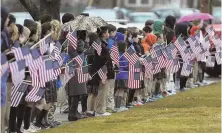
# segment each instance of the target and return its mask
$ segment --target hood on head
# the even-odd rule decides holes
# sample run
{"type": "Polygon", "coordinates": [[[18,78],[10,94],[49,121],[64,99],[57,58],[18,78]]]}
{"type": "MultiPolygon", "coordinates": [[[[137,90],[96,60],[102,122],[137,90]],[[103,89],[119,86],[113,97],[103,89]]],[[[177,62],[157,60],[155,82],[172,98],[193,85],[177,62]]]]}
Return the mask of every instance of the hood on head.
{"type": "Polygon", "coordinates": [[[153,28],[153,32],[156,36],[157,33],[159,35],[163,33],[163,28],[161,27],[165,24],[161,21],[159,20],[155,21],[154,22],[153,28]]]}
{"type": "Polygon", "coordinates": [[[175,29],[175,33],[177,37],[180,36],[181,33],[181,36],[186,36],[187,38],[188,34],[188,29],[189,31],[188,27],[189,28],[187,24],[183,23],[178,23],[177,25],[176,23],[175,29]]]}
{"type": "Polygon", "coordinates": [[[124,41],[124,34],[123,34],[119,32],[117,32],[115,38],[117,42],[120,41],[124,41]]]}
{"type": "Polygon", "coordinates": [[[166,17],[165,21],[165,25],[170,28],[173,29],[176,22],[176,18],[173,16],[170,15],[166,17]]]}

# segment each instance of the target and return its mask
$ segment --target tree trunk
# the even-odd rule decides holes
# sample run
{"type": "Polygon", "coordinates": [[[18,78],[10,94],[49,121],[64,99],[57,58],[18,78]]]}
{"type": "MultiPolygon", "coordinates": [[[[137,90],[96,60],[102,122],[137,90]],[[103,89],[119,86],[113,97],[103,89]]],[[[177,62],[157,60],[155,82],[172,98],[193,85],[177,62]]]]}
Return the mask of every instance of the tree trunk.
{"type": "Polygon", "coordinates": [[[52,16],[52,19],[55,19],[60,21],[60,0],[40,0],[40,8],[39,10],[35,3],[31,0],[19,0],[20,2],[30,14],[35,21],[39,21],[41,17],[42,16],[46,14],[48,14],[52,16]]]}
{"type": "Polygon", "coordinates": [[[19,0],[20,2],[24,7],[30,14],[35,21],[38,21],[40,18],[40,11],[33,1],[31,0],[19,0]]]}
{"type": "Polygon", "coordinates": [[[60,21],[60,0],[40,0],[40,9],[41,15],[43,15],[48,14],[52,16],[52,19],[55,19],[60,21]]]}

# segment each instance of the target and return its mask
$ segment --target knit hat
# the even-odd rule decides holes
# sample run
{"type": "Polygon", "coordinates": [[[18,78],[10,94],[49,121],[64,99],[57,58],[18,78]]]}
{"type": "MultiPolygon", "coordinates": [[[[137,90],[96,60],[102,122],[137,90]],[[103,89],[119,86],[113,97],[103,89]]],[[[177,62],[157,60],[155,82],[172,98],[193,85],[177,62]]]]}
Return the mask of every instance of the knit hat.
{"type": "Polygon", "coordinates": [[[155,21],[154,20],[153,33],[153,34],[157,35],[161,35],[163,32],[163,28],[161,27],[165,24],[161,21],[159,20],[155,21]]]}
{"type": "Polygon", "coordinates": [[[73,14],[69,13],[65,13],[62,17],[62,22],[63,24],[68,22],[72,20],[74,20],[74,18],[73,14]]]}
{"type": "Polygon", "coordinates": [[[7,9],[3,7],[1,7],[1,32],[4,28],[4,26],[9,13],[7,9]]]}
{"type": "Polygon", "coordinates": [[[154,22],[153,20],[148,20],[145,22],[145,26],[149,26],[155,23],[154,22]]]}

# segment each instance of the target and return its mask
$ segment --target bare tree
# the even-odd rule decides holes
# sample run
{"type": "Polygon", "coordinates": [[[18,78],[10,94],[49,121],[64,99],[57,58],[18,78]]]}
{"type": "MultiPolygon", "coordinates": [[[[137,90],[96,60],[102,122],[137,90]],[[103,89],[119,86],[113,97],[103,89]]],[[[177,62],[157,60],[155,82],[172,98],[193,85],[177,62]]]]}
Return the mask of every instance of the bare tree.
{"type": "Polygon", "coordinates": [[[19,0],[20,2],[24,7],[30,14],[33,18],[35,20],[40,20],[41,16],[46,15],[44,14],[49,14],[51,15],[53,19],[60,20],[60,7],[61,1],[59,0],[40,0],[40,6],[38,7],[34,0],[19,0]]]}

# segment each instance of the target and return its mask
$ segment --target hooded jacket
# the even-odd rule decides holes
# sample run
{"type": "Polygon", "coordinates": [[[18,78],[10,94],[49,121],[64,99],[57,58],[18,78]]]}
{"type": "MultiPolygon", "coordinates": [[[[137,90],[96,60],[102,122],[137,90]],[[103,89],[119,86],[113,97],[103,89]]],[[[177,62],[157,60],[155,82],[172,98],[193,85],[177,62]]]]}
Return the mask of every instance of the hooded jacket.
{"type": "Polygon", "coordinates": [[[154,20],[153,30],[153,34],[157,35],[161,35],[163,32],[162,26],[165,24],[161,21],[159,20],[155,21],[154,20]]]}
{"type": "Polygon", "coordinates": [[[173,39],[174,41],[174,29],[173,31],[174,27],[176,20],[176,18],[174,16],[168,15],[170,16],[167,16],[165,20],[164,35],[165,39],[167,42],[168,45],[173,39]]]}

